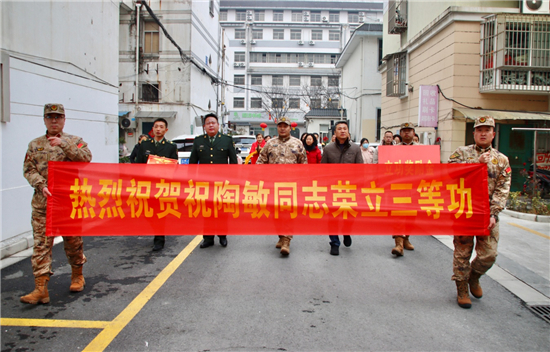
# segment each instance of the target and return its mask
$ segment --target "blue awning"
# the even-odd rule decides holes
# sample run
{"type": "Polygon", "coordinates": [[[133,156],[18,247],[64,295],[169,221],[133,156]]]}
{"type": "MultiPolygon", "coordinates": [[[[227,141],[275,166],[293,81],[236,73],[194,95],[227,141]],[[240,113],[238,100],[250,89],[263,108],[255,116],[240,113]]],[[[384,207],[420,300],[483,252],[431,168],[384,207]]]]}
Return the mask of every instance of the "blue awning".
{"type": "Polygon", "coordinates": [[[131,111],[119,111],[119,117],[123,117],[128,115],[130,112],[131,111]]]}

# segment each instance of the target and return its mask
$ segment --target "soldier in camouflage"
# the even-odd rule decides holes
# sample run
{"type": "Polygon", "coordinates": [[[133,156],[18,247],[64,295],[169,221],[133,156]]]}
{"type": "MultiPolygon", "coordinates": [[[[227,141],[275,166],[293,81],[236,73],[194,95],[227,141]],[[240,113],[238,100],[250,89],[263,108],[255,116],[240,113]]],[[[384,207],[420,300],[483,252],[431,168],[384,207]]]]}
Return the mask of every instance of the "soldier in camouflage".
{"type": "Polygon", "coordinates": [[[474,136],[475,144],[458,148],[449,158],[448,163],[487,163],[490,212],[489,236],[476,236],[476,243],[475,247],[476,257],[470,265],[470,260],[474,246],[474,236],[454,236],[453,274],[452,279],[456,282],[457,290],[457,304],[463,308],[471,308],[471,303],[468,288],[474,297],[481,298],[483,294],[482,289],[479,283],[479,278],[489,270],[496,261],[499,236],[498,215],[505,207],[511,184],[511,168],[507,157],[492,147],[491,144],[495,136],[495,122],[492,117],[484,116],[475,120],[474,129],[474,136]]]}
{"type": "MultiPolygon", "coordinates": [[[[291,127],[291,122],[287,117],[283,117],[278,120],[277,128],[278,130],[278,136],[271,139],[265,144],[255,165],[262,164],[307,164],[307,157],[305,149],[301,141],[290,135],[291,127]]],[[[279,240],[275,247],[281,249],[280,253],[287,256],[290,252],[289,247],[292,235],[279,235],[279,240]]],[[[281,226],[283,232],[288,222],[284,221],[276,221],[277,226],[281,226]]]]}
{"type": "MultiPolygon", "coordinates": [[[[62,104],[46,104],[44,108],[44,120],[47,130],[46,134],[31,141],[26,154],[23,169],[25,178],[34,189],[34,193],[32,201],[32,222],[34,241],[33,253],[31,259],[35,281],[35,290],[20,298],[21,302],[30,304],[49,303],[50,299],[47,286],[52,270],[52,250],[54,238],[45,236],[46,222],[46,213],[47,197],[53,196],[47,186],[48,174],[48,161],[63,161],[90,162],[93,156],[87,145],[80,137],[67,134],[63,132],[65,121],[65,111],[62,104]]],[[[83,242],[81,236],[63,236],[65,250],[68,261],[72,269],[70,292],[79,292],[84,289],[85,281],[82,275],[83,264],[87,261],[83,251],[83,242]]]]}

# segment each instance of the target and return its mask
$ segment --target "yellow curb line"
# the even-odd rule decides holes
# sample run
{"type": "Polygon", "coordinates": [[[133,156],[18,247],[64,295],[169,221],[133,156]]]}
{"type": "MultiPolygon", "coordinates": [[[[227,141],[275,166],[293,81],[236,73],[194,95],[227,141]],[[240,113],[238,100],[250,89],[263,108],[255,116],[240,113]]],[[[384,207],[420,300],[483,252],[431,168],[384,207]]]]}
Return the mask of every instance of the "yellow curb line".
{"type": "Polygon", "coordinates": [[[17,326],[40,327],[52,327],[75,328],[80,328],[101,329],[106,328],[110,322],[108,321],[94,321],[72,320],[63,320],[41,319],[32,319],[10,318],[0,318],[0,326],[17,326]]]}
{"type": "Polygon", "coordinates": [[[508,224],[519,228],[532,233],[541,237],[548,239],[550,239],[550,236],[546,235],[543,234],[534,230],[532,230],[523,226],[513,223],[508,223],[508,224]]]}
{"type": "Polygon", "coordinates": [[[125,327],[140,311],[145,305],[160,288],[177,269],[201,241],[202,236],[198,235],[189,243],[177,257],[173,259],[171,263],[162,270],[153,280],[129,305],[94,338],[82,352],[99,351],[103,351],[125,327]]]}

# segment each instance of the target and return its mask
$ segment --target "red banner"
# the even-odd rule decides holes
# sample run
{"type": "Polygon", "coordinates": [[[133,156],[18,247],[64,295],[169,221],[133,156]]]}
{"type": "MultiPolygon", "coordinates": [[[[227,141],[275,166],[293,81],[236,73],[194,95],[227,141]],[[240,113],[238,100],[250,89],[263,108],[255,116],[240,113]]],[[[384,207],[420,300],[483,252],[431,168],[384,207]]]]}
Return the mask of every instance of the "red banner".
{"type": "Polygon", "coordinates": [[[378,148],[378,163],[381,164],[440,164],[440,146],[436,145],[410,145],[412,146],[400,145],[391,146],[385,145],[380,145],[378,148]]]}
{"type": "Polygon", "coordinates": [[[48,186],[53,196],[48,198],[47,231],[48,236],[180,235],[215,234],[256,235],[281,234],[306,235],[346,234],[361,235],[488,235],[489,209],[486,164],[390,164],[382,165],[360,164],[270,165],[165,165],[50,162],[48,186]]]}

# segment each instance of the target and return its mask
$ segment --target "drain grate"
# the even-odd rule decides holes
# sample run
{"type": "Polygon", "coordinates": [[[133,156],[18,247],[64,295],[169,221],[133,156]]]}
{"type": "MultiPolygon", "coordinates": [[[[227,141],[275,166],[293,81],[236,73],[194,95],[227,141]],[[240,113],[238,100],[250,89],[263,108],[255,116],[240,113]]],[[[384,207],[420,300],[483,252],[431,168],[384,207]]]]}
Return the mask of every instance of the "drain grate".
{"type": "Polygon", "coordinates": [[[528,307],[533,313],[541,318],[548,323],[550,323],[550,306],[548,305],[536,305],[534,306],[528,306],[528,307]]]}

